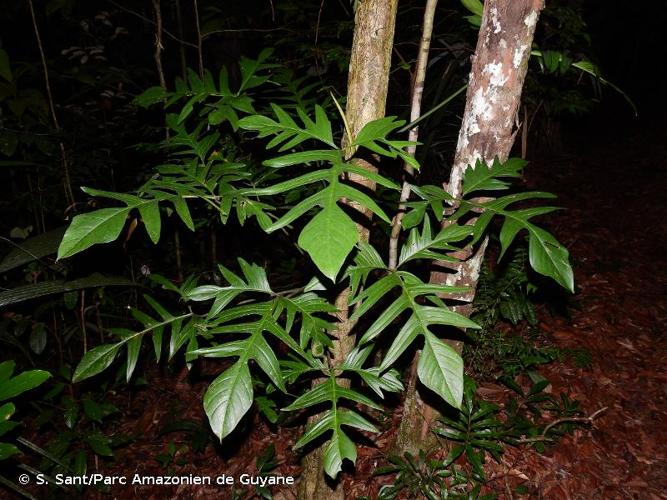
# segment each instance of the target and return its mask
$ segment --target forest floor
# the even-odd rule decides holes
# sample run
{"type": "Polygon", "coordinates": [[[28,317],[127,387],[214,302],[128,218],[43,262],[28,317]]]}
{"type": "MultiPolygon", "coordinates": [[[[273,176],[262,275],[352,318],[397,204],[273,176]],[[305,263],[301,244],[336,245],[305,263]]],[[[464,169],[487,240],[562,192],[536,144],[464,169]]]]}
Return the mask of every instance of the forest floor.
{"type": "Polygon", "coordinates": [[[590,368],[578,368],[559,363],[549,365],[542,370],[551,383],[553,393],[563,393],[580,401],[587,414],[607,408],[589,429],[579,429],[542,454],[508,447],[501,464],[491,467],[499,478],[518,475],[525,480],[532,498],[624,499],[629,498],[654,499],[667,498],[667,346],[664,341],[667,323],[667,135],[663,127],[647,131],[635,131],[624,137],[611,135],[583,138],[566,157],[538,160],[528,168],[529,184],[558,194],[558,204],[568,209],[550,219],[551,228],[570,251],[574,263],[577,288],[574,307],[570,308],[570,318],[543,315],[539,327],[558,347],[583,347],[592,355],[590,368]]]}
{"type": "MultiPolygon", "coordinates": [[[[667,499],[667,345],[664,341],[667,313],[667,135],[663,130],[629,133],[622,138],[583,139],[568,152],[535,160],[528,169],[527,185],[556,193],[565,210],[548,217],[547,224],[572,254],[577,290],[566,316],[551,315],[545,307],[539,309],[539,328],[551,344],[564,348],[585,348],[591,355],[591,365],[582,369],[567,361],[554,363],[540,369],[551,382],[549,391],[579,400],[585,415],[606,408],[589,426],[582,426],[540,454],[528,447],[507,448],[500,461],[487,460],[488,488],[503,498],[521,497],[510,493],[520,483],[529,491],[524,498],[614,499],[618,498],[667,499]]],[[[119,391],[113,400],[124,416],[113,431],[135,437],[130,444],[117,450],[115,459],[100,461],[95,472],[123,475],[190,474],[215,477],[223,473],[238,478],[243,473],[256,473],[256,457],[273,444],[278,467],[271,472],[295,476],[299,473],[298,458],[291,449],[297,428],[272,429],[257,417],[248,433],[220,446],[209,443],[201,452],[192,452],[193,433],[163,433],[165,427],[186,420],[206,434],[207,428],[200,401],[206,383],[190,384],[185,377],[152,373],[150,390],[135,391],[130,397],[119,391]],[[161,453],[165,458],[161,464],[154,458],[161,453]]],[[[355,475],[344,478],[347,498],[376,497],[379,487],[390,479],[371,477],[375,467],[386,464],[385,453],[393,435],[389,424],[385,433],[373,438],[376,446],[361,447],[355,475]]],[[[231,487],[203,486],[112,488],[115,498],[232,498],[231,487]]],[[[508,391],[496,384],[482,384],[479,391],[487,399],[502,402],[508,391]]],[[[294,499],[295,487],[274,489],[274,498],[294,499]]],[[[88,489],[87,498],[109,498],[104,494],[88,489]]]]}
{"type": "Polygon", "coordinates": [[[552,317],[544,318],[539,327],[560,347],[583,347],[591,353],[591,367],[583,369],[556,363],[545,368],[546,375],[552,383],[554,393],[563,392],[580,401],[588,415],[603,407],[608,408],[589,430],[578,430],[542,455],[510,448],[502,459],[504,471],[522,471],[536,498],[635,498],[648,499],[667,498],[667,345],[664,340],[667,327],[667,137],[664,127],[649,130],[635,131],[622,138],[616,133],[582,138],[573,153],[563,159],[536,161],[529,182],[559,195],[559,204],[567,209],[551,220],[554,231],[573,256],[577,286],[576,307],[570,310],[571,319],[552,317]]]}

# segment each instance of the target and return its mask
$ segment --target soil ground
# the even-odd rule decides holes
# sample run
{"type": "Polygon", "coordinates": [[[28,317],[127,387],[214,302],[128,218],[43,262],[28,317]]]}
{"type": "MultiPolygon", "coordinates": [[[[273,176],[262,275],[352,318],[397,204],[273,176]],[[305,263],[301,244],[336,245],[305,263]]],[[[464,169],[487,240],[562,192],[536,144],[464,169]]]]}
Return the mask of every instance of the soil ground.
{"type": "Polygon", "coordinates": [[[667,454],[665,424],[667,420],[667,349],[664,341],[667,315],[667,135],[662,127],[623,134],[618,131],[580,139],[571,153],[556,159],[548,158],[537,161],[530,170],[529,181],[542,189],[558,194],[560,205],[568,209],[550,220],[554,232],[570,251],[574,262],[577,285],[576,306],[570,310],[571,319],[543,316],[540,327],[558,347],[583,347],[591,353],[592,365],[585,369],[560,364],[549,366],[544,373],[552,381],[554,393],[563,392],[580,401],[587,414],[608,408],[589,430],[578,430],[542,455],[517,449],[508,449],[496,474],[518,474],[525,478],[533,498],[633,498],[650,499],[667,498],[667,454]]]}

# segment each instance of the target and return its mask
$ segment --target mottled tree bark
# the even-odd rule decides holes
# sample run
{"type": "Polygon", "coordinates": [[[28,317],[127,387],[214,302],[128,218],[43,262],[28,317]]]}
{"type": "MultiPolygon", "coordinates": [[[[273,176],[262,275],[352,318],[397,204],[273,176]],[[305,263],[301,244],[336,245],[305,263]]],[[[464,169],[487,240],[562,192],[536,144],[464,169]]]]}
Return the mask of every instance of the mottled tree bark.
{"type": "MultiPolygon", "coordinates": [[[[456,199],[460,198],[463,176],[466,168],[480,159],[490,162],[496,157],[503,161],[509,156],[516,134],[515,125],[535,29],[539,15],[544,6],[544,0],[486,0],[475,53],[473,57],[465,108],[454,161],[448,182],[444,184],[445,189],[456,199]]],[[[408,383],[403,419],[397,438],[397,447],[401,452],[408,451],[415,454],[419,449],[429,448],[434,444],[430,431],[431,424],[436,415],[435,410],[420,398],[418,384],[408,383]]],[[[455,309],[466,316],[470,315],[481,265],[486,247],[486,240],[475,248],[467,248],[457,256],[463,259],[459,264],[452,266],[446,263],[440,263],[451,272],[434,272],[431,276],[431,282],[469,288],[468,292],[448,297],[464,302],[455,309]]],[[[459,342],[451,342],[460,353],[463,345],[459,342]]]]}
{"type": "MultiPolygon", "coordinates": [[[[351,136],[355,137],[365,124],[385,116],[386,102],[398,0],[363,0],[358,6],[355,16],[355,24],[348,79],[346,118],[351,136]]],[[[340,485],[327,480],[323,471],[322,460],[323,448],[320,447],[304,458],[304,468],[300,478],[298,498],[305,500],[341,500],[346,497],[340,485]]],[[[337,296],[336,305],[338,309],[337,322],[331,360],[332,366],[340,365],[354,346],[354,338],[351,333],[354,323],[349,319],[348,304],[350,289],[346,288],[337,296]]],[[[371,190],[375,190],[375,184],[360,176],[351,174],[348,180],[371,190]]],[[[361,241],[368,241],[368,229],[360,224],[358,228],[361,241]]],[[[372,164],[361,160],[356,160],[359,165],[370,170],[377,170],[372,164]]],[[[370,212],[364,211],[356,203],[348,202],[348,205],[362,212],[366,217],[370,217],[370,212]]],[[[345,155],[351,157],[355,151],[348,150],[345,155]]]]}

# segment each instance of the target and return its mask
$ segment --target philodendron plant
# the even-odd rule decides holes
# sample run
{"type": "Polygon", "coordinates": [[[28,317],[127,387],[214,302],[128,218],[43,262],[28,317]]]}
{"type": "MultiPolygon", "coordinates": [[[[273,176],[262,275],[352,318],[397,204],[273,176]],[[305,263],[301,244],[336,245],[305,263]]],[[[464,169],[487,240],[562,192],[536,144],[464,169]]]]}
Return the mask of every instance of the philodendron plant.
{"type": "Polygon", "coordinates": [[[386,249],[364,242],[346,204],[351,200],[377,217],[376,231],[388,228],[399,205],[399,185],[384,175],[359,167],[352,153],[368,153],[376,158],[400,159],[419,169],[418,163],[404,150],[410,143],[394,136],[405,123],[391,116],[368,123],[355,138],[350,136],[343,117],[334,123],[326,110],[308,97],[308,89],[267,60],[267,50],[256,60],[242,59],[240,84],[232,91],[224,68],[216,81],[208,71],[202,80],[192,71],[187,81],[178,80],[172,93],[153,87],[136,100],[142,106],[162,103],[167,108],[178,108],[178,113],[167,115],[169,158],[135,194],[123,194],[83,188],[87,194],[121,203],[74,217],[59,249],[59,258],[67,258],[95,244],[117,240],[130,214],[138,214],[152,242],[160,240],[161,216],[174,212],[190,230],[195,229],[190,207],[203,204],[224,225],[234,214],[242,226],[252,219],[268,234],[283,229],[305,251],[319,272],[305,277],[299,289],[283,292],[272,287],[264,268],[239,256],[236,268],[219,266],[220,281],[228,284],[197,283],[192,277],[179,286],[155,274],[152,278],[186,302],[204,303],[195,308],[172,313],[148,295],[145,299],[150,311],[134,311],[134,316],[143,326],[137,331],[114,329],[115,341],[87,351],[74,373],[75,383],[106,370],[121,352],[126,352],[127,379],[133,374],[145,336],[151,338],[156,360],[160,360],[164,343],[169,360],[183,352],[187,363],[201,357],[234,358],[206,390],[203,403],[213,431],[221,440],[230,434],[255,402],[275,418],[270,400],[279,390],[292,399],[285,412],[318,411],[318,417],[295,444],[298,449],[321,437],[328,437],[324,463],[325,473],[335,478],[344,460],[356,460],[356,447],[345,428],[378,432],[362,408],[381,409],[384,393],[403,391],[396,360],[416,342],[422,350],[417,369],[420,381],[450,405],[460,407],[463,393],[463,361],[442,338],[447,328],[478,328],[472,320],[451,310],[447,297],[462,290],[427,281],[429,261],[453,261],[456,251],[485,237],[494,218],[502,219],[499,237],[503,254],[521,230],[528,232],[531,267],[572,290],[573,280],[567,252],[549,233],[531,223],[533,217],[553,211],[553,207],[514,208],[521,201],[554,197],[540,191],[489,197],[510,187],[510,180],[519,176],[525,162],[515,159],[470,167],[465,175],[462,199],[454,201],[440,186],[413,185],[403,226],[407,231],[395,268],[387,266],[386,249]],[[330,352],[336,308],[330,298],[342,283],[351,288],[349,303],[358,326],[355,346],[343,361],[335,364],[330,352]],[[241,162],[220,148],[222,133],[239,141],[255,135],[264,146],[267,154],[260,166],[248,156],[241,162]],[[383,187],[382,196],[369,195],[347,179],[352,173],[383,187]],[[454,203],[458,207],[443,226],[443,216],[454,203]]]}

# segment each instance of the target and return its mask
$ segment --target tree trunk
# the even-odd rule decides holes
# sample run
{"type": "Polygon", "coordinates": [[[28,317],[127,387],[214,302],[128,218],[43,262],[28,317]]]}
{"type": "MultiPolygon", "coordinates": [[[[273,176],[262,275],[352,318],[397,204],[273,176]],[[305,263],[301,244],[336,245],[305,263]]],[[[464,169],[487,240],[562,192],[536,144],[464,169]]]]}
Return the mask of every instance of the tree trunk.
{"type": "MultiPolygon", "coordinates": [[[[460,198],[463,176],[467,167],[480,159],[490,162],[496,157],[503,161],[509,156],[516,134],[515,127],[535,29],[539,15],[544,5],[544,0],[486,0],[475,53],[472,60],[466,103],[455,156],[448,183],[443,186],[455,199],[460,198]]],[[[418,384],[408,381],[404,412],[397,438],[396,451],[416,453],[420,449],[429,449],[435,444],[429,429],[437,413],[434,408],[424,402],[420,396],[418,384]]],[[[486,247],[486,239],[476,248],[467,248],[460,257],[463,261],[454,267],[449,266],[452,272],[434,272],[431,276],[431,282],[457,286],[469,287],[469,292],[448,298],[464,301],[464,305],[455,308],[460,314],[470,315],[481,265],[486,247]]],[[[462,342],[451,342],[459,353],[462,349],[462,342]]]]}
{"type": "MultiPolygon", "coordinates": [[[[355,24],[349,69],[346,114],[346,118],[351,136],[355,137],[365,124],[385,116],[385,111],[398,0],[365,0],[359,3],[355,16],[355,24]]],[[[298,497],[304,500],[342,500],[345,496],[340,483],[336,485],[326,479],[321,461],[323,450],[322,446],[304,458],[304,467],[300,479],[298,497]]],[[[334,343],[331,362],[333,366],[341,364],[354,345],[354,339],[350,332],[354,325],[349,319],[348,308],[349,288],[345,288],[335,300],[339,311],[337,315],[337,328],[334,334],[334,343]]],[[[375,190],[375,184],[360,176],[351,174],[348,180],[371,190],[375,190]]],[[[357,225],[361,241],[368,241],[368,229],[362,225],[357,225]]],[[[375,170],[374,166],[367,162],[357,160],[359,165],[370,170],[375,170]]],[[[370,217],[370,213],[364,211],[353,202],[348,204],[370,217]]],[[[347,156],[352,156],[353,151],[348,151],[347,156]]]]}

